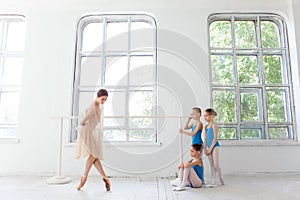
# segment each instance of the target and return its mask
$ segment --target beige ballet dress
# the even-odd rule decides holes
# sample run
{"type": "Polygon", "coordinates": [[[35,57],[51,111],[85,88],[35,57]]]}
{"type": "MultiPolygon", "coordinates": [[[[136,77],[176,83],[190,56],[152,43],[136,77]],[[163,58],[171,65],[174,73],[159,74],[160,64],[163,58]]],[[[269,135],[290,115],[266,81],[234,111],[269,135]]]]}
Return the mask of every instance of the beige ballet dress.
{"type": "Polygon", "coordinates": [[[77,159],[91,155],[95,158],[99,158],[101,161],[103,157],[102,150],[102,133],[100,123],[100,116],[101,110],[96,108],[94,103],[86,110],[86,114],[85,117],[81,120],[80,124],[82,125],[79,131],[79,133],[77,145],[76,150],[76,154],[75,158],[77,159]]]}

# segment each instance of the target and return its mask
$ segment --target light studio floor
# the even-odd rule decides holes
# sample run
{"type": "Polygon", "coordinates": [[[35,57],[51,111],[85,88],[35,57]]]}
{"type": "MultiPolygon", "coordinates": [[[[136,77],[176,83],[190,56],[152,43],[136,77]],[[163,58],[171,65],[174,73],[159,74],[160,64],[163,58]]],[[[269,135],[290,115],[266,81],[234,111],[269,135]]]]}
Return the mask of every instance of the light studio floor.
{"type": "Polygon", "coordinates": [[[173,199],[184,200],[199,200],[203,199],[212,200],[256,200],[260,199],[269,200],[279,199],[290,200],[300,199],[300,174],[276,174],[269,174],[225,175],[226,185],[213,188],[202,188],[196,189],[188,188],[184,191],[178,191],[174,192],[170,184],[170,180],[166,178],[111,178],[112,188],[111,192],[106,192],[103,184],[97,177],[90,177],[85,186],[81,191],[77,191],[76,187],[78,183],[78,177],[72,177],[72,182],[68,184],[56,185],[50,185],[45,182],[48,177],[33,176],[0,176],[0,200],[44,200],[42,199],[65,200],[69,199],[76,200],[90,200],[95,199],[106,200],[133,200],[137,199],[142,200],[148,199],[153,200],[173,199]]]}

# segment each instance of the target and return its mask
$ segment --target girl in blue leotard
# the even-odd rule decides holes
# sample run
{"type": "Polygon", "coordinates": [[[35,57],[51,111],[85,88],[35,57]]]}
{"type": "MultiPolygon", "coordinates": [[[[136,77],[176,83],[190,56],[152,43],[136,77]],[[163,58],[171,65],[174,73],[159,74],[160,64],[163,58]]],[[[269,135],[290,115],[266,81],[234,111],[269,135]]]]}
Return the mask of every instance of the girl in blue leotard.
{"type": "Polygon", "coordinates": [[[215,181],[216,177],[216,173],[218,173],[221,185],[225,185],[219,162],[219,149],[220,145],[217,139],[218,137],[218,127],[216,123],[214,121],[214,117],[218,115],[217,114],[212,108],[209,108],[205,110],[204,114],[204,118],[207,123],[204,128],[203,131],[204,147],[204,151],[205,153],[208,157],[211,169],[211,177],[212,179],[210,184],[207,185],[216,186],[216,182],[215,181]]]}
{"type": "Polygon", "coordinates": [[[203,181],[203,165],[202,160],[200,156],[202,149],[202,144],[192,144],[190,148],[190,156],[193,158],[189,161],[184,163],[180,163],[179,167],[178,165],[179,171],[179,184],[173,190],[178,191],[185,190],[186,183],[189,183],[189,186],[194,188],[198,188],[202,185],[203,181]]]}
{"type": "Polygon", "coordinates": [[[192,144],[203,144],[203,142],[201,136],[203,125],[201,121],[200,122],[201,113],[201,109],[197,107],[192,108],[192,112],[189,117],[184,128],[184,130],[182,129],[179,130],[180,133],[192,136],[192,144]],[[185,131],[189,129],[193,129],[190,131],[185,131]],[[191,121],[191,120],[193,120],[192,124],[191,121]]]}

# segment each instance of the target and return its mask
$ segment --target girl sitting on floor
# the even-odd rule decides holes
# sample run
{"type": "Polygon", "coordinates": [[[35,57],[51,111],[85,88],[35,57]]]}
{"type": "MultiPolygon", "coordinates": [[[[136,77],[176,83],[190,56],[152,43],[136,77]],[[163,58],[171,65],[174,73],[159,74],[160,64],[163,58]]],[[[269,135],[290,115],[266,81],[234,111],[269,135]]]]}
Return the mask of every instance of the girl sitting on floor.
{"type": "Polygon", "coordinates": [[[178,165],[179,171],[178,175],[179,183],[173,190],[177,191],[185,190],[186,183],[189,183],[189,186],[193,188],[198,188],[202,185],[203,181],[203,165],[202,160],[200,157],[202,149],[202,144],[192,144],[190,148],[190,156],[193,158],[189,161],[184,163],[180,163],[179,167],[178,165]]]}

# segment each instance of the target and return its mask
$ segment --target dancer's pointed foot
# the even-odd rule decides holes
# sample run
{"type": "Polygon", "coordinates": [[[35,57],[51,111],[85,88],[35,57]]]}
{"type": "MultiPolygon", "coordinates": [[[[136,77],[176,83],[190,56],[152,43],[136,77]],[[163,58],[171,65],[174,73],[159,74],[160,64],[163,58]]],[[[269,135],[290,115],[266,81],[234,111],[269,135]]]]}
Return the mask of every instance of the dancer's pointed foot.
{"type": "Polygon", "coordinates": [[[103,180],[105,184],[106,190],[109,191],[110,191],[111,187],[111,185],[110,180],[106,177],[104,178],[103,179],[103,180]]]}
{"type": "Polygon", "coordinates": [[[222,176],[220,177],[219,178],[221,185],[225,185],[224,178],[222,176]]]}
{"type": "Polygon", "coordinates": [[[79,190],[85,185],[87,178],[87,176],[81,176],[80,180],[80,184],[77,186],[77,190],[79,190]]]}

